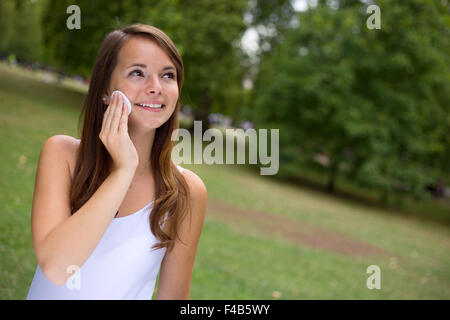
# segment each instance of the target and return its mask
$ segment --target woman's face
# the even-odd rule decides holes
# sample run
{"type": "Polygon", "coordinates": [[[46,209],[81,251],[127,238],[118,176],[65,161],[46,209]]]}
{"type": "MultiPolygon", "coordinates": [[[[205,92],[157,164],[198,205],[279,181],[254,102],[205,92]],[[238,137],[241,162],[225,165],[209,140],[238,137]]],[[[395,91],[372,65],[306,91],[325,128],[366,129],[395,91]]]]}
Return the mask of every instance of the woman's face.
{"type": "MultiPolygon", "coordinates": [[[[177,74],[175,66],[165,51],[162,50],[157,43],[149,39],[142,37],[131,37],[119,52],[117,64],[112,74],[108,93],[109,95],[115,90],[121,90],[128,98],[132,106],[132,111],[129,117],[129,129],[136,128],[156,129],[165,123],[170,117],[175,109],[178,98],[178,91],[177,74]],[[162,108],[156,109],[147,107],[139,106],[141,104],[163,104],[162,108]]],[[[110,96],[106,96],[106,103],[109,104],[110,100],[110,96]]]]}

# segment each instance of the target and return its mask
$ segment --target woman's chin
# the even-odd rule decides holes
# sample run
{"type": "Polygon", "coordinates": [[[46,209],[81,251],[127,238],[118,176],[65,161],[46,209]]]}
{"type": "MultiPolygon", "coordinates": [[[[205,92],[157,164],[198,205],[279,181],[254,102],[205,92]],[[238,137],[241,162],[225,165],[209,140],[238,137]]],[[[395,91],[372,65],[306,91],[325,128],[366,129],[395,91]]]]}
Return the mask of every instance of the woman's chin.
{"type": "Polygon", "coordinates": [[[158,128],[165,123],[160,120],[156,119],[148,120],[144,122],[144,119],[140,119],[136,121],[130,121],[133,123],[129,123],[129,128],[132,128],[134,132],[137,128],[140,131],[150,131],[154,130],[158,128]]]}

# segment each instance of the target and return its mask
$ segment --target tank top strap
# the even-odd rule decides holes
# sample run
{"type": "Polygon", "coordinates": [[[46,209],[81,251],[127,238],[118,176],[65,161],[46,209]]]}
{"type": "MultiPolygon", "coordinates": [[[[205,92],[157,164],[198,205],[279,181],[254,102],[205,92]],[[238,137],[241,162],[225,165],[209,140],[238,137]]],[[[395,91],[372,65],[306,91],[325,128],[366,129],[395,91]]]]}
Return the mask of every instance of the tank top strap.
{"type": "Polygon", "coordinates": [[[180,167],[182,166],[177,165],[177,167],[181,174],[183,172],[184,168],[180,167]]]}

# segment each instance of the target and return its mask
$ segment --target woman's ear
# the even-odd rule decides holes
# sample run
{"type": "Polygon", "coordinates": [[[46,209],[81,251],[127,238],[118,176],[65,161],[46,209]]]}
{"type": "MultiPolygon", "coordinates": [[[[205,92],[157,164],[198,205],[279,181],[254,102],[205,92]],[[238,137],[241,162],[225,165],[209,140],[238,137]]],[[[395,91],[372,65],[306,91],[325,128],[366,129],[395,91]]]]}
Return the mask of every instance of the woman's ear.
{"type": "Polygon", "coordinates": [[[102,96],[102,100],[104,104],[109,105],[111,101],[111,99],[109,95],[109,91],[106,91],[102,96]]]}

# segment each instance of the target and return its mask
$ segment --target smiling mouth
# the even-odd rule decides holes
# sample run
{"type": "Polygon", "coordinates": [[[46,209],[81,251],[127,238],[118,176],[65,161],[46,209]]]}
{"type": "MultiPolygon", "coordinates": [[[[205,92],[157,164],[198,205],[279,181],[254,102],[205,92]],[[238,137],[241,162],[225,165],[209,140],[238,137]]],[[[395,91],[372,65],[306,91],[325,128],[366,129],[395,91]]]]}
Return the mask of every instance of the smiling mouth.
{"type": "Polygon", "coordinates": [[[135,105],[145,108],[152,109],[161,109],[165,107],[165,105],[163,104],[145,104],[135,103],[135,105]]]}

